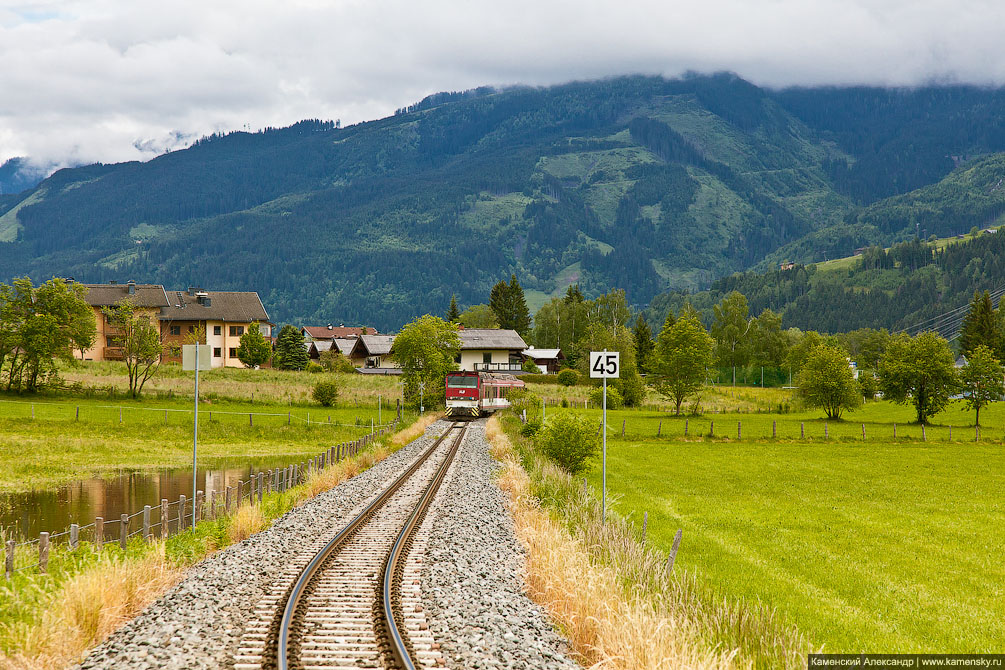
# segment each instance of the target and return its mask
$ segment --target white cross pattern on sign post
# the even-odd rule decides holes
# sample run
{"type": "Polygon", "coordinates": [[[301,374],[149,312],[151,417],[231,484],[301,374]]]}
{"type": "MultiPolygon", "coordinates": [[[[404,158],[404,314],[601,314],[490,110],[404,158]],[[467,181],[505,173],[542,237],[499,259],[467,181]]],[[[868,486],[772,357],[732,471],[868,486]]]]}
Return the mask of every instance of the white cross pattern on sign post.
{"type": "Polygon", "coordinates": [[[602,523],[606,518],[606,462],[607,440],[607,378],[620,378],[620,352],[591,351],[589,360],[590,378],[603,378],[603,449],[602,472],[602,523]]]}

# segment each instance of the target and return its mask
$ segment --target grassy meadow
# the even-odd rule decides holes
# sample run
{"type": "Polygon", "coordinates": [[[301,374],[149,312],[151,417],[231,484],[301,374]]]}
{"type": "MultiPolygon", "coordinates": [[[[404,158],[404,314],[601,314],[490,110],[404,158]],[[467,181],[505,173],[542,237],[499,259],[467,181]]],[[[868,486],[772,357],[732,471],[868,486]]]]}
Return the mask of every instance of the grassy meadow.
{"type": "MultiPolygon", "coordinates": [[[[769,404],[758,389],[735,389],[735,394],[751,400],[749,409],[682,418],[643,409],[609,411],[607,482],[614,510],[641,525],[643,513],[648,513],[648,537],[657,547],[668,549],[678,528],[684,533],[677,565],[696,576],[702,586],[726,598],[765,605],[827,652],[1000,652],[1005,633],[1005,539],[1000,527],[1005,487],[1005,402],[982,411],[981,441],[976,444],[972,413],[957,404],[935,417],[923,436],[910,407],[879,401],[847,414],[844,421],[823,421],[822,412],[756,413],[757,406],[769,404]]],[[[591,486],[599,490],[602,470],[598,458],[586,475],[591,486]]],[[[599,423],[600,410],[584,410],[599,423]]]]}
{"type": "MultiPolygon", "coordinates": [[[[122,364],[86,363],[62,371],[71,390],[40,395],[0,395],[0,493],[52,488],[84,476],[112,474],[123,469],[137,470],[187,465],[191,460],[193,408],[193,373],[183,373],[175,366],[165,366],[137,401],[125,395],[126,380],[122,364]]],[[[227,369],[200,374],[199,446],[200,458],[292,456],[312,455],[333,444],[356,438],[369,431],[370,423],[389,422],[394,418],[396,385],[393,378],[372,378],[355,375],[341,375],[343,387],[337,407],[324,408],[308,399],[316,375],[283,371],[227,369]],[[378,414],[377,397],[381,396],[382,409],[378,414]]]]}

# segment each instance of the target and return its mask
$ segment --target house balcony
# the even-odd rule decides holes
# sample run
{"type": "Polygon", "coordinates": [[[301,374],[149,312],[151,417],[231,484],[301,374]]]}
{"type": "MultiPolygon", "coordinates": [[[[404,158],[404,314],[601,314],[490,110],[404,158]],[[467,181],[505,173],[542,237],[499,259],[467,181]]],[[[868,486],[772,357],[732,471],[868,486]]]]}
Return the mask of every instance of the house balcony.
{"type": "Polygon", "coordinates": [[[518,372],[522,370],[522,366],[521,363],[515,362],[510,362],[506,363],[474,363],[474,371],[495,372],[518,372]]]}
{"type": "Polygon", "coordinates": [[[124,347],[118,346],[105,346],[103,353],[103,358],[106,360],[124,360],[124,347]]]}

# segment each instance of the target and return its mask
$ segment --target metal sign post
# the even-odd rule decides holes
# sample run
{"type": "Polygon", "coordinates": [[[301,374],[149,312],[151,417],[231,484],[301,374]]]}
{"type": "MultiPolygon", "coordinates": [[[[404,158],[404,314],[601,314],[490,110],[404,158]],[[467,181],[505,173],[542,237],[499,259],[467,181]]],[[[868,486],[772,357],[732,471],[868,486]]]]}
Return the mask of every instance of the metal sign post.
{"type": "Polygon", "coordinates": [[[420,415],[424,412],[424,408],[423,393],[425,384],[423,380],[418,383],[420,394],[420,415]]]}
{"type": "Polygon", "coordinates": [[[590,378],[602,378],[603,382],[603,444],[602,467],[602,523],[606,521],[606,463],[607,441],[607,378],[620,378],[620,352],[609,352],[605,350],[601,352],[590,352],[590,378]]]}
{"type": "MultiPolygon", "coordinates": [[[[201,350],[198,341],[193,345],[183,345],[183,370],[195,370],[194,400],[193,449],[192,506],[192,527],[194,531],[196,524],[197,512],[195,507],[197,499],[197,444],[198,422],[198,410],[199,392],[198,387],[200,366],[210,367],[210,355],[211,349],[207,346],[201,350]]],[[[180,528],[183,520],[179,520],[180,528]]]]}

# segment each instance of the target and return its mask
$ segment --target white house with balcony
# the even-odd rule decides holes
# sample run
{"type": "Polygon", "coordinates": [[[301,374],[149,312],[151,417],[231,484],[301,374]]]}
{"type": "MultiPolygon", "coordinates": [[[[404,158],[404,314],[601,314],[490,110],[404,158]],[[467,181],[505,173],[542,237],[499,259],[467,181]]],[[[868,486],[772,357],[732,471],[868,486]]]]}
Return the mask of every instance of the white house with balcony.
{"type": "Polygon", "coordinates": [[[521,336],[514,330],[496,329],[465,329],[459,331],[461,346],[459,368],[463,371],[514,372],[521,370],[523,360],[522,353],[528,347],[521,336]]]}

